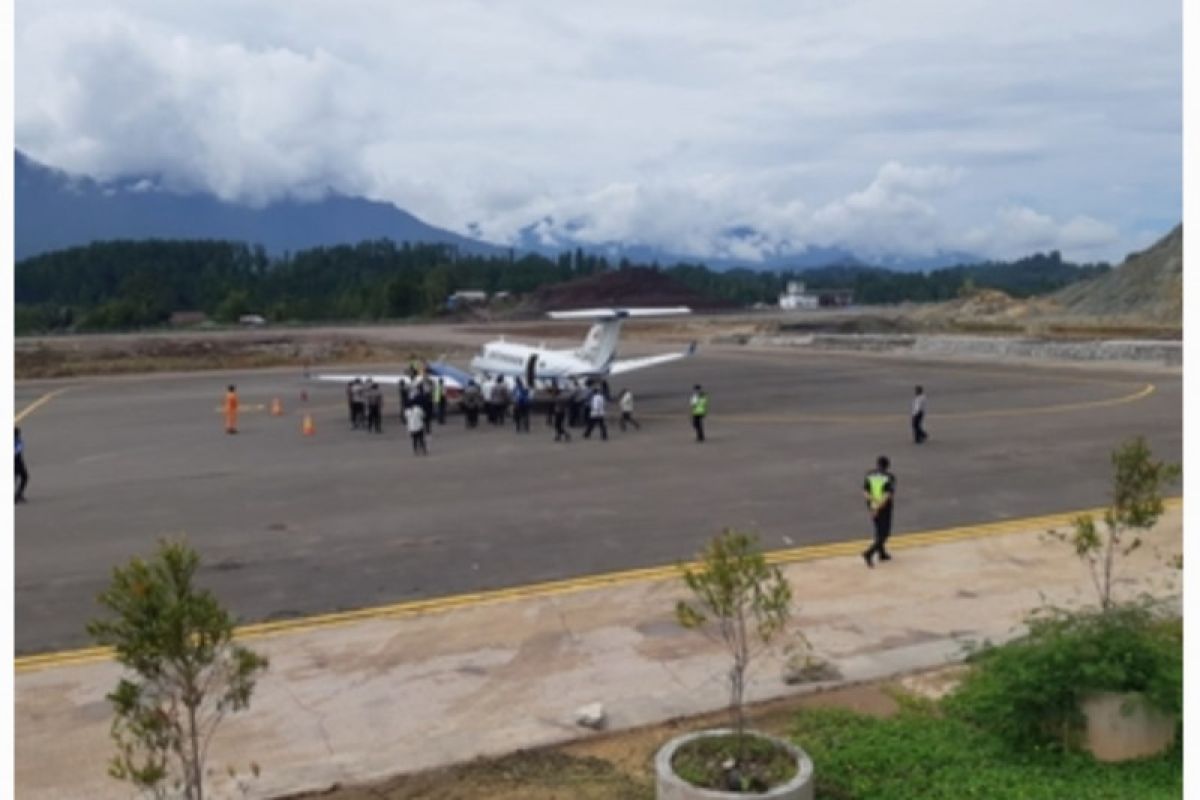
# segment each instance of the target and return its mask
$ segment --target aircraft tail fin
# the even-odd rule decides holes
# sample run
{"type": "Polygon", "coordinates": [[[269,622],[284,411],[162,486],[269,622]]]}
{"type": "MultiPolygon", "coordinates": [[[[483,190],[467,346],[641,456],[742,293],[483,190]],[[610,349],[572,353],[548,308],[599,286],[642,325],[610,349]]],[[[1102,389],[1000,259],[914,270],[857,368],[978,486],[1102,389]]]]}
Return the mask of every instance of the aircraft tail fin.
{"type": "Polygon", "coordinates": [[[595,321],[581,346],[576,352],[577,357],[592,365],[598,370],[606,368],[615,358],[620,332],[621,322],[630,317],[664,316],[686,314],[690,314],[690,308],[683,306],[658,308],[602,308],[565,311],[552,311],[547,314],[554,319],[591,319],[595,321]]]}

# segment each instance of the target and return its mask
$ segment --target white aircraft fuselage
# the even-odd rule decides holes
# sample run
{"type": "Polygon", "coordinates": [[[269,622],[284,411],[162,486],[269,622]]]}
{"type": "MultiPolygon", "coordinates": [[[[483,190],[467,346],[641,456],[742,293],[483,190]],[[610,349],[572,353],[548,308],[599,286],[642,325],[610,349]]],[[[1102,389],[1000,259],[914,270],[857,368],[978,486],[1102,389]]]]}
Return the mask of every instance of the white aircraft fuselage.
{"type": "MultiPolygon", "coordinates": [[[[645,368],[687,357],[694,353],[695,342],[685,351],[621,360],[616,358],[622,320],[630,317],[688,314],[691,310],[684,308],[598,309],[549,313],[554,319],[586,319],[594,321],[582,344],[575,349],[549,349],[499,339],[487,342],[469,364],[469,373],[438,362],[425,365],[425,375],[441,379],[450,399],[456,399],[470,380],[501,379],[511,383],[518,379],[534,389],[548,388],[572,380],[582,381],[645,368]]],[[[317,380],[346,383],[356,378],[386,384],[407,386],[421,379],[421,375],[390,375],[358,376],[340,374],[317,376],[317,380]]]]}

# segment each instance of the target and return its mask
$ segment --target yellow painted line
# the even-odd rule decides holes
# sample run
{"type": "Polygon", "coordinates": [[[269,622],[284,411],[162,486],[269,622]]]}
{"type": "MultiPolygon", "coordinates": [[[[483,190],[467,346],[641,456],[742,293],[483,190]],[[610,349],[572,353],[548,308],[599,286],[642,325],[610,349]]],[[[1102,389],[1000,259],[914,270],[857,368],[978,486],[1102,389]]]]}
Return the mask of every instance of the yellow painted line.
{"type": "MultiPolygon", "coordinates": [[[[1006,369],[976,361],[942,362],[935,356],[922,357],[915,355],[911,360],[914,365],[914,372],[948,372],[959,374],[966,372],[974,376],[989,376],[1004,379],[1035,377],[1066,383],[1081,383],[1126,385],[1131,381],[1122,378],[1096,375],[1063,374],[1064,365],[1067,369],[1087,369],[1086,362],[1077,362],[1067,365],[1046,362],[1015,365],[1006,369]],[[1029,375],[1030,371],[1056,373],[1052,375],[1029,375]]],[[[719,359],[737,361],[756,360],[776,363],[790,356],[802,357],[806,360],[821,360],[844,364],[845,357],[889,363],[895,363],[895,354],[850,350],[823,350],[805,351],[803,347],[781,347],[778,352],[756,352],[736,353],[708,351],[709,355],[719,359]]]]}
{"type": "Polygon", "coordinates": [[[19,423],[25,418],[31,414],[41,406],[60,394],[68,391],[70,387],[65,387],[47,393],[40,397],[25,408],[15,416],[15,422],[19,423]]]}
{"type": "MultiPolygon", "coordinates": [[[[235,635],[242,641],[317,630],[357,622],[402,618],[527,599],[544,598],[600,588],[679,578],[681,566],[696,567],[695,561],[682,564],[662,565],[477,592],[405,602],[383,606],[317,615],[303,618],[251,624],[239,627],[235,635]]],[[[1083,510],[964,526],[893,536],[888,545],[893,549],[907,549],[965,540],[1047,529],[1068,525],[1080,514],[1102,515],[1104,508],[1083,510]]],[[[94,647],[26,656],[15,658],[15,671],[19,673],[59,667],[96,663],[112,659],[112,648],[94,647]]],[[[865,536],[858,540],[811,545],[767,552],[766,559],[770,564],[790,564],[828,558],[859,555],[865,536]]],[[[1168,510],[1182,507],[1182,498],[1168,498],[1164,503],[1168,510]]]]}
{"type": "MultiPolygon", "coordinates": [[[[1039,406],[960,412],[938,412],[931,418],[935,421],[949,419],[973,419],[1062,413],[1128,404],[1144,399],[1156,391],[1156,384],[1148,383],[1135,392],[1117,397],[1097,400],[1039,406]]],[[[779,415],[723,414],[712,414],[713,419],[718,422],[779,424],[796,423],[888,423],[907,422],[910,416],[901,414],[823,415],[817,414],[779,415]]],[[[641,418],[687,420],[686,410],[680,414],[641,414],[641,418]]]]}

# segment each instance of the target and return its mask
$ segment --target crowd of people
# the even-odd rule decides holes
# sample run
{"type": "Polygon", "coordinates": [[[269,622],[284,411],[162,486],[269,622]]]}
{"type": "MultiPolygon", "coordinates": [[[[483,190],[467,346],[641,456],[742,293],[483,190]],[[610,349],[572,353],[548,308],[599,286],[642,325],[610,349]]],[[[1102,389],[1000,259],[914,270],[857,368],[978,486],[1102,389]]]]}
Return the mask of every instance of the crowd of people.
{"type": "MultiPolygon", "coordinates": [[[[582,428],[583,438],[590,438],[597,430],[602,441],[608,439],[607,406],[614,399],[606,380],[569,378],[554,382],[540,397],[545,403],[545,426],[554,429],[554,442],[571,442],[571,429],[582,428]]],[[[483,419],[489,426],[503,426],[511,423],[516,433],[530,433],[535,391],[522,378],[484,375],[477,380],[472,378],[463,389],[459,402],[466,428],[477,429],[483,419]]],[[[400,418],[411,438],[414,455],[428,454],[427,438],[432,434],[434,424],[445,425],[448,400],[445,379],[419,368],[414,364],[398,385],[400,418]]],[[[354,378],[345,388],[351,429],[382,434],[383,392],[375,380],[354,378]]],[[[641,424],[634,416],[634,395],[627,387],[619,392],[615,401],[620,412],[619,427],[622,432],[641,429],[641,424]]],[[[698,441],[703,441],[703,418],[707,411],[707,397],[697,385],[691,401],[691,414],[698,441]]]]}

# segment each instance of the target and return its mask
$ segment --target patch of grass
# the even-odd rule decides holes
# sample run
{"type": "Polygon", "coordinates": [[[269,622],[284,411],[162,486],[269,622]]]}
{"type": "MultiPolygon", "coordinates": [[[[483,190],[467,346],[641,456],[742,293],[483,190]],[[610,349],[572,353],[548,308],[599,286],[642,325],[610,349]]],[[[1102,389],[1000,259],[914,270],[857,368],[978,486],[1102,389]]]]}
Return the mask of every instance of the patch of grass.
{"type": "Polygon", "coordinates": [[[708,736],[692,740],[677,750],[672,761],[672,767],[677,775],[694,786],[730,791],[764,792],[791,779],[796,774],[796,763],[789,752],[772,741],[747,733],[744,739],[741,759],[737,760],[734,771],[726,770],[724,765],[735,757],[738,751],[738,737],[734,735],[708,736]]]}
{"type": "Polygon", "coordinates": [[[484,797],[502,800],[652,800],[654,796],[652,779],[627,774],[602,758],[569,755],[557,750],[529,750],[494,759],[480,759],[464,764],[401,777],[369,787],[336,788],[329,793],[320,795],[301,795],[296,797],[334,797],[338,800],[473,800],[484,797]]]}
{"type": "Polygon", "coordinates": [[[791,734],[793,742],[809,753],[815,764],[816,795],[829,800],[932,800],[970,798],[994,800],[1095,800],[1179,798],[1183,791],[1182,747],[1156,759],[1124,764],[1101,764],[1085,754],[1050,752],[1014,753],[1000,738],[927,708],[911,706],[889,719],[871,718],[840,709],[815,709],[798,713],[791,734]]]}

